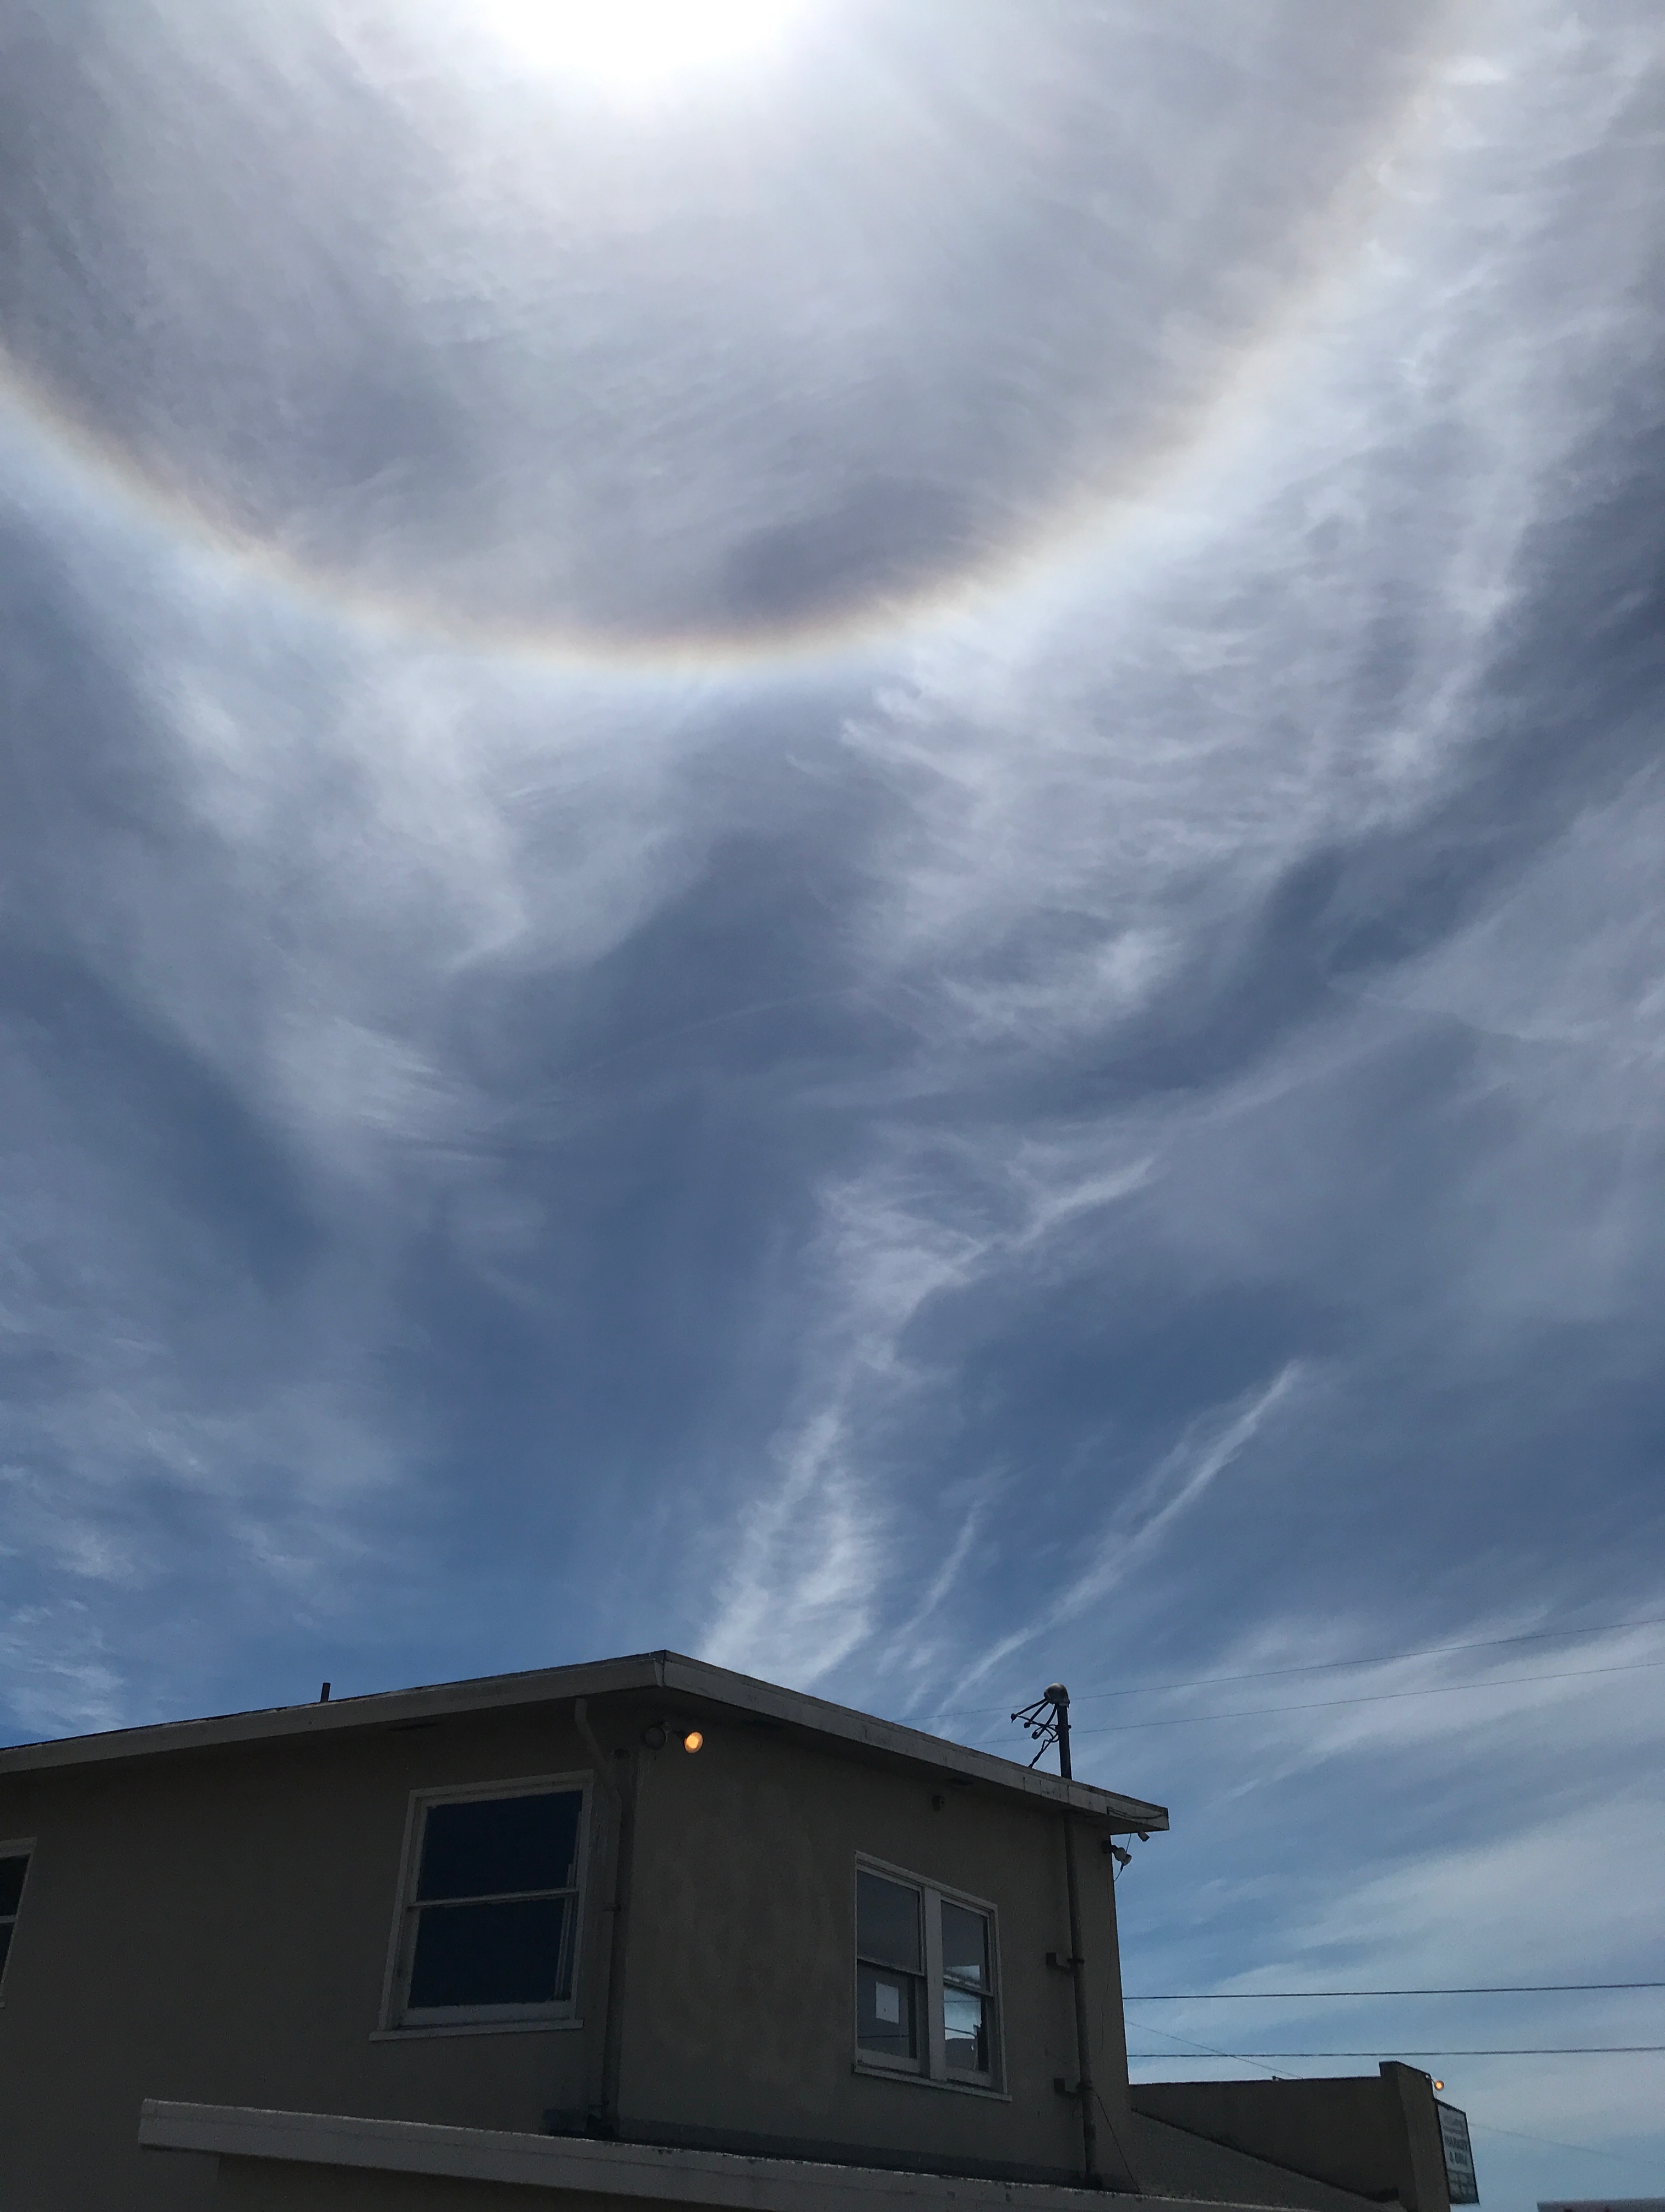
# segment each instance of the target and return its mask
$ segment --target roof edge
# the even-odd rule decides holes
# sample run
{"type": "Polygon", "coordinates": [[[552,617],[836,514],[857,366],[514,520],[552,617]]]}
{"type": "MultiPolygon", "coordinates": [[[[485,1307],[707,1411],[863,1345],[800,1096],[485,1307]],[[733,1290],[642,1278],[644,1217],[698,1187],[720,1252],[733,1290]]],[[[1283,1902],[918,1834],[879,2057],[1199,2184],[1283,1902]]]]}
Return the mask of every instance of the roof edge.
{"type": "MultiPolygon", "coordinates": [[[[779,2157],[526,2134],[438,2124],[144,2100],[137,2137],[143,2152],[192,2152],[257,2161],[522,2185],[544,2191],[755,2212],[1072,2212],[1098,2197],[1085,2187],[973,2179],[950,2173],[829,2164],[779,2157]]],[[[1221,2205],[1140,2196],[1120,2198],[1122,2206],[1183,2212],[1229,2212],[1221,2205]]]]}
{"type": "Polygon", "coordinates": [[[303,1740],[413,1721],[654,1690],[699,1698],[878,1754],[1037,1801],[1067,1806],[1109,1824],[1113,1832],[1148,1833],[1169,1827],[1166,1808],[1079,1781],[1067,1782],[987,1752],[665,1650],[589,1662],[191,1720],[156,1723],[0,1748],[0,1778],[193,1751],[303,1740]]]}
{"type": "Polygon", "coordinates": [[[663,1654],[666,1686],[703,1696],[879,1752],[1056,1803],[1068,1803],[1080,1810],[1119,1822],[1121,1832],[1149,1832],[1168,1829],[1167,1808],[1083,1782],[1065,1780],[974,1747],[963,1746],[911,1727],[669,1652],[663,1654]]]}

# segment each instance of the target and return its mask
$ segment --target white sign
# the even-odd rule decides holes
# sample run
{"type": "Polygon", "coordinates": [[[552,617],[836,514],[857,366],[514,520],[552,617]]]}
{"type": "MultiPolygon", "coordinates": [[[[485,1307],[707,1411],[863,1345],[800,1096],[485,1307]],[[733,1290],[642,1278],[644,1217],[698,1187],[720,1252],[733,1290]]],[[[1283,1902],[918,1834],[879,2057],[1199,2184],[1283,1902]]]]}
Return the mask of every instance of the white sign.
{"type": "Polygon", "coordinates": [[[1477,2204],[1480,2201],[1468,2121],[1462,2112],[1436,2099],[1450,2203],[1454,2206],[1477,2204]]]}

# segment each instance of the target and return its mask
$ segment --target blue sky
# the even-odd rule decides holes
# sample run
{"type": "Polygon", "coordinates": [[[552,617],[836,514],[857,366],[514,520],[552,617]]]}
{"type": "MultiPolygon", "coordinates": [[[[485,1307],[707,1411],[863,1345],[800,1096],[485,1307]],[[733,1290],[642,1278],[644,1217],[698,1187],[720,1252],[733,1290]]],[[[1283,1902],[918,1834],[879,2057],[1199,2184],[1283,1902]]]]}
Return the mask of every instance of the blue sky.
{"type": "MultiPolygon", "coordinates": [[[[0,1730],[15,1739],[670,1645],[1009,1750],[1008,1711],[1060,1673],[1076,1689],[1080,1769],[1173,1808],[1121,1887],[1129,1990],[1665,1980],[1659,1873],[1665,1680],[1665,1206],[1662,26],[1647,5],[1052,4],[802,0],[659,77],[520,43],[510,0],[253,0],[216,14],[178,0],[0,4],[0,1730]]],[[[1658,2189],[1661,2057],[1461,2057],[1465,2047],[1665,2043],[1665,1992],[1576,1996],[1133,2007],[1143,2073],[1242,2070],[1197,2051],[1425,2051],[1474,2124],[1485,2203],[1658,2189]]]]}

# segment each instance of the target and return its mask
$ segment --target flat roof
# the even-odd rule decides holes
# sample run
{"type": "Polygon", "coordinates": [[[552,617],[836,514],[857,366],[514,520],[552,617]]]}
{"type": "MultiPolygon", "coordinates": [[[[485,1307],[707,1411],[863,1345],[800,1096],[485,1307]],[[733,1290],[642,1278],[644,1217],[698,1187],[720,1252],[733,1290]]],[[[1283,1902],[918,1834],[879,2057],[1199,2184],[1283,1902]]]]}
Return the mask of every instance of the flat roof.
{"type": "MultiPolygon", "coordinates": [[[[1079,2186],[1018,2182],[584,2138],[556,2137],[445,2124],[146,2100],[141,2108],[138,2142],[143,2152],[205,2154],[281,2166],[451,2178],[536,2189],[538,2203],[550,2203],[563,2194],[650,2204],[715,2208],[715,2212],[1071,2212],[1103,2203],[1103,2192],[1079,2186]]],[[[1220,2204],[1165,2197],[1121,2195],[1117,2212],[1226,2212],[1220,2204]]]]}
{"type": "Polygon", "coordinates": [[[182,1722],[167,1723],[0,1748],[0,1777],[220,1747],[294,1741],[416,1721],[601,1698],[613,1694],[656,1692],[691,1698],[874,1756],[1033,1800],[1068,1805],[1105,1823],[1112,1832],[1147,1833],[1169,1828],[1168,1811],[1158,1805],[1043,1772],[991,1753],[667,1650],[619,1658],[182,1722]]]}

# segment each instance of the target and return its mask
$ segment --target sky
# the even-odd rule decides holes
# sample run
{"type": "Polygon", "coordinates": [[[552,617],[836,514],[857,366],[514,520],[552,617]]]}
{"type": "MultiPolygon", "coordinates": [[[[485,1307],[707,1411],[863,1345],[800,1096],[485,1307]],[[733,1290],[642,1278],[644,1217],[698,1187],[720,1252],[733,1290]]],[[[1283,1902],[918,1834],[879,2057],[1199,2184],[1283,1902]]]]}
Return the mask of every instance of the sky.
{"type": "MultiPolygon", "coordinates": [[[[22,1740],[667,1646],[1024,1757],[1009,1712],[1059,1676],[1074,1690],[1078,1771],[1171,1808],[1120,1887],[1129,1993],[1665,1981],[1660,1835],[1665,1808],[1665,20],[1647,0],[619,0],[611,37],[561,0],[0,0],[0,1738],[22,1740]]],[[[1348,2072],[1413,2056],[1470,2114],[1485,2204],[1660,2191],[1665,2055],[1540,2047],[1665,2045],[1665,1990],[1514,1996],[1129,2003],[1138,2076],[1348,2072]]]]}

